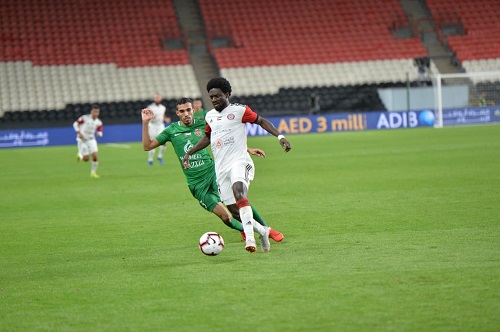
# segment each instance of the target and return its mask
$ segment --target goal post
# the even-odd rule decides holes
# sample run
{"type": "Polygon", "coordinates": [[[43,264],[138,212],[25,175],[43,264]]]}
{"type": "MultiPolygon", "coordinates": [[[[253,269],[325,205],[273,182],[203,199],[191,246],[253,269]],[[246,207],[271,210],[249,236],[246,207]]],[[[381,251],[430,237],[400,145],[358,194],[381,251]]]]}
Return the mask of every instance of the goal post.
{"type": "Polygon", "coordinates": [[[435,102],[435,128],[441,128],[447,126],[469,124],[500,123],[500,71],[492,71],[490,72],[481,72],[446,74],[436,74],[431,76],[434,88],[435,102]]]}

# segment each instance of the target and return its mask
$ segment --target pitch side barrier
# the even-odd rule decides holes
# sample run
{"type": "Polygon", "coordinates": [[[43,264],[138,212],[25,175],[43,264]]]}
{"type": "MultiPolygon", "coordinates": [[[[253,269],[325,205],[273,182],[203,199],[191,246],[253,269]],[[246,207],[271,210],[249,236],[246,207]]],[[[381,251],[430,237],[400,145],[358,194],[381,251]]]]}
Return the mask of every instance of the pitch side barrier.
{"type": "MultiPolygon", "coordinates": [[[[319,133],[326,132],[372,130],[423,127],[429,127],[434,125],[434,112],[429,110],[420,111],[396,112],[339,113],[314,116],[299,116],[271,117],[267,118],[276,126],[281,133],[286,134],[319,133]]],[[[5,130],[0,130],[0,148],[30,147],[45,146],[71,145],[76,144],[76,134],[71,126],[60,128],[21,129],[5,130]]],[[[141,141],[142,123],[136,124],[108,125],[104,124],[104,136],[98,139],[99,144],[131,142],[141,141]]],[[[247,132],[249,136],[255,136],[268,134],[259,125],[247,124],[247,132]]]]}
{"type": "Polygon", "coordinates": [[[446,127],[451,126],[460,125],[477,124],[500,123],[500,106],[490,105],[492,106],[480,107],[455,108],[443,109],[441,113],[441,125],[446,127]]]}
{"type": "MultiPolygon", "coordinates": [[[[376,112],[354,113],[345,113],[329,114],[313,116],[301,116],[271,117],[266,119],[271,121],[282,134],[293,134],[316,133],[332,132],[353,131],[372,130],[429,127],[434,126],[434,112],[430,110],[421,110],[419,111],[397,112],[376,112]]],[[[256,124],[247,124],[247,132],[249,136],[265,135],[268,133],[256,124]]]]}
{"type": "MultiPolygon", "coordinates": [[[[434,127],[434,112],[430,110],[422,110],[420,111],[393,112],[340,113],[310,116],[299,116],[271,117],[267,118],[284,134],[297,134],[331,132],[409,128],[424,127],[434,127]]],[[[71,126],[61,128],[0,130],[0,148],[70,145],[76,144],[76,134],[71,126]]],[[[99,144],[131,142],[141,142],[142,126],[139,120],[137,124],[109,125],[104,124],[104,136],[98,139],[99,144]]],[[[247,132],[249,136],[266,135],[267,133],[259,125],[247,124],[247,132]]]]}
{"type": "MultiPolygon", "coordinates": [[[[32,147],[70,145],[76,145],[76,133],[71,124],[67,127],[57,128],[42,128],[38,129],[34,128],[26,129],[0,130],[0,148],[32,147]]],[[[98,144],[107,143],[118,143],[140,141],[142,136],[142,125],[140,122],[137,124],[110,125],[104,124],[103,137],[97,138],[98,144]]]]}

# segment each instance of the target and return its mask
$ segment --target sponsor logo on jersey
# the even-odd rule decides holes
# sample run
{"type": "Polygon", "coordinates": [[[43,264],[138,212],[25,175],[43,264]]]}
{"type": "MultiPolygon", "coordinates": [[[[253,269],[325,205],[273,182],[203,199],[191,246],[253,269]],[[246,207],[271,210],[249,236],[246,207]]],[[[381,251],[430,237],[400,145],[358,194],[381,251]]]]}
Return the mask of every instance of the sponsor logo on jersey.
{"type": "Polygon", "coordinates": [[[222,116],[218,116],[217,118],[217,122],[218,121],[222,120],[222,116]]]}
{"type": "Polygon", "coordinates": [[[184,132],[184,136],[186,136],[186,137],[191,135],[191,133],[189,132],[185,133],[184,132]]]}
{"type": "Polygon", "coordinates": [[[220,126],[216,126],[216,128],[217,130],[211,132],[215,135],[226,133],[228,133],[232,131],[232,128],[230,128],[220,129],[220,126]],[[221,130],[218,130],[219,129],[221,130]]]}
{"type": "Polygon", "coordinates": [[[219,139],[214,143],[212,144],[216,147],[214,148],[221,148],[225,146],[230,146],[234,144],[235,144],[235,138],[233,137],[225,137],[227,138],[219,139]]]}
{"type": "Polygon", "coordinates": [[[234,144],[235,143],[235,139],[232,135],[231,137],[226,137],[223,139],[223,143],[225,146],[229,146],[234,144]]]}
{"type": "Polygon", "coordinates": [[[235,115],[231,113],[232,114],[228,114],[227,117],[227,119],[232,120],[235,118],[235,115]]]}
{"type": "Polygon", "coordinates": [[[189,139],[184,146],[184,152],[187,153],[193,146],[192,142],[189,139]]]}

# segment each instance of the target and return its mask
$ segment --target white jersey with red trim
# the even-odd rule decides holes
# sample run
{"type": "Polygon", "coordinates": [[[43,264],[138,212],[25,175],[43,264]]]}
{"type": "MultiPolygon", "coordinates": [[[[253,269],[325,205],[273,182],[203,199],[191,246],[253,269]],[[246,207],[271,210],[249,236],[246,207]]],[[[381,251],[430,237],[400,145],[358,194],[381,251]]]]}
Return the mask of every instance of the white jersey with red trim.
{"type": "Polygon", "coordinates": [[[210,134],[211,147],[214,157],[216,171],[218,174],[231,168],[235,161],[243,159],[253,166],[253,162],[247,151],[247,140],[246,127],[245,123],[249,122],[254,123],[259,116],[246,105],[235,104],[231,104],[220,112],[214,109],[208,112],[205,118],[206,122],[206,135],[210,134]]]}
{"type": "MultiPolygon", "coordinates": [[[[76,132],[80,132],[83,135],[84,141],[95,139],[95,132],[97,131],[102,132],[103,123],[99,118],[93,119],[90,114],[86,114],[81,116],[78,120],[73,123],[73,126],[76,132]]],[[[77,140],[81,140],[80,139],[77,135],[77,140]]]]}

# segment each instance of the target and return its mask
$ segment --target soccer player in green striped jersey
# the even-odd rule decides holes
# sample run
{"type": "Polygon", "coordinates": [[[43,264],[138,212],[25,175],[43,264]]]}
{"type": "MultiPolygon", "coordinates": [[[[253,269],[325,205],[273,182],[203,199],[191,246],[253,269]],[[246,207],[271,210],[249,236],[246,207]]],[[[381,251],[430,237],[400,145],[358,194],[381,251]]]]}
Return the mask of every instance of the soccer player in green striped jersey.
{"type": "MultiPolygon", "coordinates": [[[[222,203],[219,195],[215,172],[214,161],[206,148],[190,156],[190,168],[185,168],[182,163],[182,160],[185,155],[204,135],[206,124],[204,120],[194,119],[192,102],[190,98],[182,98],[177,101],[177,108],[176,113],[180,120],[171,124],[160,133],[156,138],[150,139],[148,127],[148,123],[154,116],[153,112],[147,108],[142,110],[142,137],[143,147],[145,151],[149,151],[168,142],[171,142],[187,181],[187,184],[192,194],[199,202],[204,209],[215,214],[229,227],[239,231],[243,233],[243,227],[239,219],[239,215],[232,216],[228,209],[222,203]]],[[[283,234],[275,230],[269,235],[273,240],[280,242],[283,238],[283,234]]],[[[265,157],[264,150],[248,148],[248,152],[261,157],[265,157]]],[[[266,227],[266,224],[258,212],[252,207],[255,220],[266,227]]]]}

